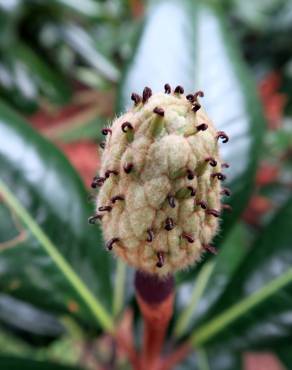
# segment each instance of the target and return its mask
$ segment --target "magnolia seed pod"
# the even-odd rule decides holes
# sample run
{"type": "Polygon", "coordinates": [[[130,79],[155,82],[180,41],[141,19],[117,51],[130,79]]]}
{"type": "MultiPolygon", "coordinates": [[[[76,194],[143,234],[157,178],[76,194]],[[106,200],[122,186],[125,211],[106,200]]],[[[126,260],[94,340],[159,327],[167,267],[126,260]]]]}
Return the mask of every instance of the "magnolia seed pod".
{"type": "Polygon", "coordinates": [[[224,178],[219,151],[219,141],[228,142],[228,137],[223,131],[217,131],[198,101],[198,97],[203,97],[203,92],[185,95],[181,85],[173,89],[166,83],[164,93],[152,94],[152,90],[146,87],[141,95],[132,93],[133,107],[114,121],[111,127],[106,129],[105,143],[101,156],[101,166],[98,185],[99,191],[96,204],[107,248],[131,265],[140,270],[164,276],[175,271],[186,268],[199,260],[204,251],[215,252],[215,248],[210,244],[219,227],[219,218],[221,210],[221,197],[228,192],[220,186],[224,178]]]}

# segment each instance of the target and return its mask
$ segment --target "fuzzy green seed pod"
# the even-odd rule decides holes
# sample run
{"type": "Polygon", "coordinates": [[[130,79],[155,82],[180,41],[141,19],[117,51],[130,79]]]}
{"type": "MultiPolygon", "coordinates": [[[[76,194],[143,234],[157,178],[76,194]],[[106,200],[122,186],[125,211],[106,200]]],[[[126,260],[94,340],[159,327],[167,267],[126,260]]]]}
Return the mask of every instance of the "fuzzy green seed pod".
{"type": "Polygon", "coordinates": [[[215,249],[209,244],[218,230],[221,207],[221,195],[227,193],[221,187],[221,181],[226,178],[221,172],[221,161],[219,153],[218,138],[228,142],[228,136],[223,132],[218,132],[198,102],[198,98],[203,96],[202,92],[185,96],[182,86],[176,87],[173,93],[167,83],[164,93],[153,94],[149,88],[145,88],[142,96],[132,93],[133,108],[116,119],[111,127],[103,130],[106,139],[101,158],[100,176],[95,178],[93,186],[100,188],[97,198],[97,212],[94,220],[100,220],[108,249],[137,269],[162,276],[187,267],[199,260],[203,251],[208,250],[214,253],[215,249]]]}

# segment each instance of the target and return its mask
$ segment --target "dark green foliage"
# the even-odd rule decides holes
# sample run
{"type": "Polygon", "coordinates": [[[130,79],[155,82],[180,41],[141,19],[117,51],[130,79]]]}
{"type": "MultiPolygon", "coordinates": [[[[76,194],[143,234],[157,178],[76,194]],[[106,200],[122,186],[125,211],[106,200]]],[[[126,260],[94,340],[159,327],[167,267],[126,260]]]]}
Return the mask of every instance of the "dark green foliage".
{"type": "MultiPolygon", "coordinates": [[[[11,9],[5,8],[0,0],[0,96],[0,266],[0,322],[4,329],[22,342],[30,338],[49,349],[46,337],[60,342],[67,336],[87,348],[92,344],[91,339],[114,328],[116,316],[127,304],[136,309],[133,297],[133,273],[122,265],[117,266],[105,250],[99,226],[89,227],[87,220],[94,210],[87,198],[88,194],[79,177],[59,150],[35,131],[3,101],[7,100],[24,111],[35,109],[41,96],[57,104],[63,104],[70,99],[72,80],[86,80],[99,89],[113,87],[119,80],[117,102],[119,112],[129,105],[131,92],[141,93],[146,85],[157,91],[162,90],[165,83],[175,86],[182,85],[188,94],[203,89],[205,96],[201,101],[216,126],[230,136],[230,142],[222,145],[223,159],[231,165],[226,171],[227,183],[233,194],[225,201],[233,207],[233,214],[224,213],[221,231],[214,242],[220,251],[218,257],[206,257],[193,268],[176,276],[176,306],[168,341],[168,345],[190,339],[196,351],[177,369],[241,370],[243,351],[262,349],[276,353],[287,368],[292,368],[292,361],[287,343],[291,340],[292,246],[291,221],[292,217],[291,182],[291,163],[287,160],[279,181],[256,191],[274,200],[275,208],[255,229],[243,223],[241,216],[255,188],[255,174],[260,158],[288,159],[291,148],[291,130],[289,125],[275,133],[264,134],[265,123],[250,69],[246,65],[243,54],[248,57],[249,67],[262,73],[268,65],[288,65],[290,54],[279,41],[285,25],[276,21],[289,2],[278,0],[277,12],[273,6],[265,8],[260,0],[254,2],[255,13],[249,13],[250,1],[224,1],[224,8],[216,1],[168,0],[149,1],[143,24],[133,19],[127,1],[117,1],[112,8],[106,1],[87,0],[81,7],[78,1],[20,1],[11,9]],[[269,48],[268,58],[263,61],[261,46],[270,36],[278,46],[274,54],[269,48]],[[251,33],[255,35],[256,50],[244,38],[251,33]],[[91,76],[98,76],[94,83],[91,76]]],[[[0,367],[4,369],[75,369],[35,360],[52,360],[55,356],[32,349],[31,360],[6,356],[0,357],[0,367]]],[[[55,135],[66,141],[97,136],[95,129],[107,120],[98,116],[84,126],[78,125],[68,133],[55,135]]],[[[136,332],[141,333],[141,319],[136,315],[136,332]]],[[[26,358],[28,352],[19,349],[19,354],[26,358]]],[[[286,38],[291,33],[287,24],[286,38]]]]}

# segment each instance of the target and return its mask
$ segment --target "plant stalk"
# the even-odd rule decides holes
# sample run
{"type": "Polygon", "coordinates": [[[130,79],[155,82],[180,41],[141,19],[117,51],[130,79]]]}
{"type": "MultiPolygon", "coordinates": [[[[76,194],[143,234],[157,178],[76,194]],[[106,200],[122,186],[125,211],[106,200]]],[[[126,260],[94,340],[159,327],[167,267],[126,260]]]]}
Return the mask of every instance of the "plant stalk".
{"type": "Polygon", "coordinates": [[[143,344],[141,358],[141,370],[157,370],[159,366],[160,356],[169,322],[173,314],[174,292],[174,279],[171,274],[167,278],[161,279],[157,275],[152,275],[137,271],[135,277],[136,298],[144,320],[144,329],[143,344]]]}

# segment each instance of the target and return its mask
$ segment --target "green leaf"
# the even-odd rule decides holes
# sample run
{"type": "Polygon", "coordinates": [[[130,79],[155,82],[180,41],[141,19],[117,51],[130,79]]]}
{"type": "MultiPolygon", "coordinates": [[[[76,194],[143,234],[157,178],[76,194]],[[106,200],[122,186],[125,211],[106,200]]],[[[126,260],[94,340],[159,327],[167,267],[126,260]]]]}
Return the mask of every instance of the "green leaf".
{"type": "Polygon", "coordinates": [[[127,271],[127,266],[122,260],[118,259],[116,264],[115,279],[114,289],[113,302],[113,315],[116,317],[120,314],[124,306],[126,296],[125,291],[126,287],[127,271]]]}
{"type": "Polygon", "coordinates": [[[238,348],[265,347],[284,341],[291,337],[291,330],[292,326],[291,315],[292,275],[292,255],[291,251],[292,237],[291,230],[292,208],[292,198],[281,208],[269,225],[264,229],[235,273],[232,280],[214,309],[207,322],[196,328],[192,336],[192,341],[195,346],[208,343],[222,341],[222,337],[226,346],[238,348]]]}
{"type": "Polygon", "coordinates": [[[116,15],[114,9],[115,9],[114,4],[109,4],[95,1],[91,0],[83,0],[82,3],[77,0],[53,0],[53,2],[60,7],[65,7],[81,15],[92,18],[112,18],[116,15]]]}
{"type": "Polygon", "coordinates": [[[62,154],[50,143],[44,139],[4,104],[0,102],[0,190],[2,202],[9,209],[11,217],[14,222],[14,235],[2,233],[0,247],[1,258],[0,271],[0,290],[43,308],[58,313],[71,312],[84,321],[93,324],[93,319],[98,322],[106,330],[112,330],[112,319],[104,309],[111,307],[110,261],[109,256],[103,249],[103,244],[100,230],[91,228],[86,221],[92,210],[88,202],[86,191],[79,177],[62,154]],[[17,280],[16,288],[12,283],[17,280]]]}
{"type": "MultiPolygon", "coordinates": [[[[28,332],[35,335],[50,337],[56,337],[64,333],[64,327],[59,323],[55,317],[42,310],[38,309],[30,304],[21,301],[5,294],[0,294],[0,322],[13,328],[23,332],[28,332]]],[[[16,279],[13,284],[17,284],[16,279]]]]}
{"type": "Polygon", "coordinates": [[[14,47],[10,52],[12,57],[19,61],[21,63],[25,65],[31,75],[31,77],[39,87],[42,94],[47,97],[53,102],[59,104],[63,104],[69,101],[70,95],[71,93],[68,82],[57,72],[54,70],[44,61],[31,49],[23,43],[17,43],[14,47]]]}
{"type": "Polygon", "coordinates": [[[282,363],[286,368],[287,369],[291,369],[292,367],[292,358],[291,347],[287,345],[288,346],[282,346],[279,348],[277,348],[276,353],[278,357],[282,363]]]}
{"type": "Polygon", "coordinates": [[[5,57],[2,57],[0,64],[0,94],[2,98],[7,100],[18,108],[27,113],[33,113],[37,108],[36,95],[37,97],[37,88],[35,82],[28,72],[27,68],[22,64],[12,59],[5,55],[5,57]]]}
{"type": "Polygon", "coordinates": [[[176,337],[181,337],[188,329],[189,331],[192,326],[194,319],[197,315],[199,303],[203,300],[201,298],[205,291],[215,266],[214,262],[210,261],[204,265],[198,274],[196,278],[195,286],[192,281],[186,283],[178,290],[176,299],[178,308],[177,319],[174,329],[174,333],[176,337]]]}
{"type": "MultiPolygon", "coordinates": [[[[208,370],[240,370],[244,368],[242,362],[240,353],[229,351],[226,347],[222,349],[213,348],[205,350],[200,348],[198,356],[202,362],[204,355],[209,367],[208,370]]],[[[202,370],[204,369],[201,367],[202,370]]]]}
{"type": "Polygon", "coordinates": [[[68,317],[63,319],[67,332],[58,338],[46,337],[35,334],[20,331],[8,330],[11,329],[6,327],[0,329],[0,354],[11,357],[21,357],[33,360],[54,361],[54,362],[66,365],[75,365],[79,363],[80,358],[82,355],[82,343],[88,339],[80,330],[78,324],[68,317]]]}
{"type": "Polygon", "coordinates": [[[274,32],[276,31],[290,29],[291,23],[291,2],[286,0],[268,0],[264,1],[260,0],[247,0],[243,2],[239,0],[234,0],[234,12],[236,15],[236,17],[245,23],[245,27],[248,27],[257,32],[263,33],[268,32],[274,32]]]}
{"type": "MultiPolygon", "coordinates": [[[[263,129],[263,117],[256,94],[256,88],[231,36],[232,31],[220,11],[208,5],[206,1],[178,0],[160,0],[151,2],[145,22],[145,26],[133,57],[130,62],[124,76],[118,99],[118,110],[122,111],[131,104],[130,99],[131,92],[135,91],[140,93],[145,86],[149,86],[155,91],[162,91],[165,83],[170,83],[173,88],[180,83],[187,93],[202,89],[205,93],[202,103],[210,117],[214,122],[218,130],[226,131],[230,138],[230,142],[222,145],[222,158],[229,163],[231,167],[227,172],[228,184],[234,193],[229,202],[233,208],[233,215],[224,214],[222,230],[223,235],[227,233],[245,207],[250,194],[261,144],[263,129]]],[[[220,240],[224,238],[221,233],[220,240]]]]}
{"type": "Polygon", "coordinates": [[[81,368],[79,367],[74,367],[61,365],[52,362],[36,361],[24,358],[19,357],[14,357],[2,355],[0,357],[0,366],[2,369],[17,370],[21,369],[22,370],[53,370],[51,369],[58,370],[81,370],[81,368]]]}
{"type": "Polygon", "coordinates": [[[204,265],[196,277],[195,282],[191,281],[184,284],[177,294],[177,300],[180,311],[174,330],[176,336],[180,336],[192,330],[198,321],[201,321],[216,304],[234,275],[237,269],[247,252],[247,247],[244,242],[246,234],[242,224],[238,224],[233,229],[226,239],[222,246],[220,253],[214,260],[210,261],[204,265]]]}
{"type": "Polygon", "coordinates": [[[1,56],[0,71],[0,76],[1,94],[5,96],[17,106],[25,106],[31,104],[38,105],[40,96],[42,96],[54,103],[59,104],[67,103],[70,97],[71,93],[70,85],[62,75],[50,66],[36,53],[24,43],[18,42],[14,42],[12,47],[1,56]]]}
{"type": "Polygon", "coordinates": [[[67,23],[58,26],[59,37],[73,49],[75,53],[79,55],[87,64],[96,69],[96,71],[109,80],[113,82],[117,82],[120,76],[119,70],[115,66],[112,62],[103,55],[99,50],[98,45],[94,40],[90,34],[80,27],[72,23],[67,23]]]}

